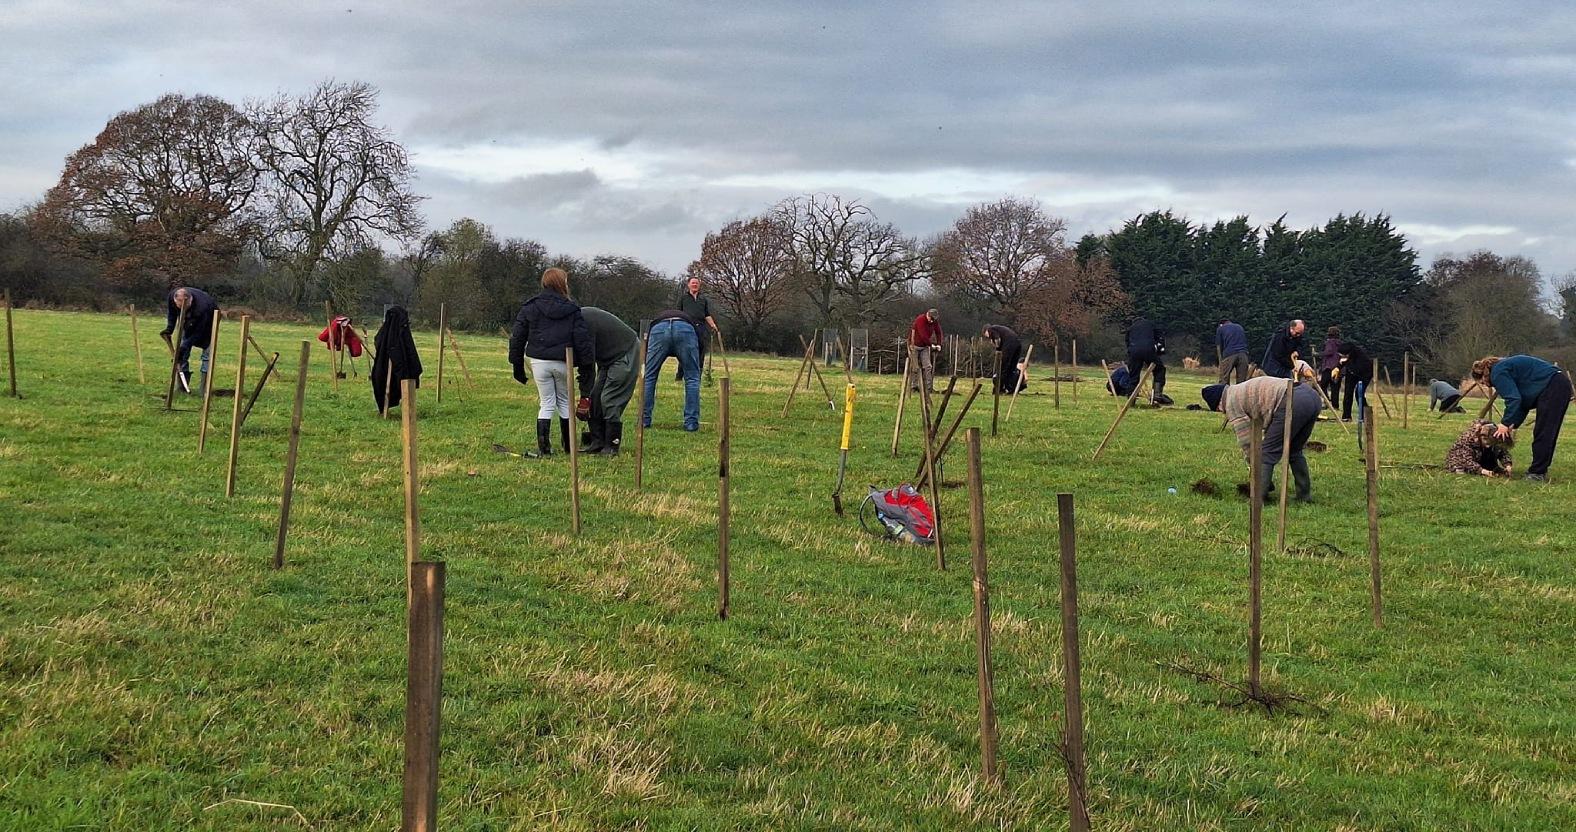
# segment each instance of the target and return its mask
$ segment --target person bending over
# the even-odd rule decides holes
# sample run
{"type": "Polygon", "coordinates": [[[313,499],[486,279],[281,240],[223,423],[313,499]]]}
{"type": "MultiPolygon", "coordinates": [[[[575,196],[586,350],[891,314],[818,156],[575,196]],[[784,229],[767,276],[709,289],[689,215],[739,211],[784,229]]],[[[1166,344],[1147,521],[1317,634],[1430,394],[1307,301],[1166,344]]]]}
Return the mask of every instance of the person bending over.
{"type": "Polygon", "coordinates": [[[589,435],[582,450],[586,453],[617,455],[621,447],[622,429],[622,415],[634,391],[639,340],[636,332],[613,314],[596,307],[583,307],[581,311],[591,334],[595,353],[595,380],[588,380],[585,372],[580,373],[581,383],[591,404],[588,421],[589,435]]]}
{"type": "MultiPolygon", "coordinates": [[[[1023,354],[1021,341],[1015,331],[1003,325],[990,325],[983,328],[984,337],[992,342],[999,354],[1000,366],[997,381],[997,389],[1004,394],[1012,394],[1019,386],[1018,378],[1026,369],[1021,361],[1023,354]]],[[[1027,384],[1023,383],[1022,389],[1027,389],[1027,384]]]]}
{"type": "Polygon", "coordinates": [[[1536,410],[1538,416],[1534,430],[1531,461],[1525,479],[1536,482],[1546,481],[1565,414],[1570,404],[1572,389],[1570,381],[1558,367],[1541,359],[1527,355],[1516,355],[1508,357],[1487,356],[1473,363],[1472,377],[1482,383],[1487,382],[1504,402],[1504,415],[1494,435],[1501,440],[1509,439],[1531,411],[1536,410]]]}
{"type": "Polygon", "coordinates": [[[1291,375],[1294,359],[1300,356],[1304,348],[1303,337],[1306,327],[1303,320],[1292,320],[1288,326],[1278,331],[1272,338],[1267,347],[1260,367],[1266,375],[1287,378],[1291,375]]]}
{"type": "Polygon", "coordinates": [[[1262,440],[1260,481],[1264,484],[1263,500],[1269,501],[1272,493],[1274,472],[1282,458],[1287,429],[1291,431],[1289,466],[1296,488],[1295,499],[1300,502],[1311,502],[1311,478],[1304,451],[1323,405],[1318,392],[1308,383],[1297,384],[1292,391],[1291,425],[1287,427],[1285,403],[1288,380],[1264,375],[1227,388],[1221,405],[1234,431],[1245,460],[1250,460],[1251,426],[1254,419],[1267,426],[1262,440]]]}
{"type": "Polygon", "coordinates": [[[1140,315],[1131,322],[1126,332],[1127,370],[1136,379],[1141,379],[1143,370],[1147,367],[1152,367],[1151,404],[1158,406],[1175,403],[1163,393],[1166,380],[1166,370],[1163,360],[1165,349],[1165,334],[1163,328],[1140,315]]]}
{"type": "Polygon", "coordinates": [[[213,298],[202,290],[190,287],[180,287],[171,291],[167,297],[167,323],[160,335],[168,343],[172,343],[178,367],[178,382],[186,393],[193,392],[190,380],[189,354],[194,345],[201,350],[200,370],[203,377],[199,382],[198,390],[202,388],[210,364],[209,345],[211,339],[213,315],[219,308],[213,298]],[[185,316],[178,344],[174,344],[171,337],[183,309],[185,316]]]}
{"type": "Polygon", "coordinates": [[[1429,386],[1429,411],[1435,410],[1437,406],[1440,411],[1446,413],[1460,413],[1465,412],[1459,403],[1462,397],[1461,391],[1447,382],[1437,379],[1431,379],[1429,386]]]}
{"type": "Polygon", "coordinates": [[[1343,392],[1341,410],[1341,421],[1350,422],[1353,403],[1357,396],[1356,391],[1359,384],[1363,386],[1362,400],[1357,403],[1360,417],[1363,409],[1367,407],[1367,391],[1373,380],[1372,361],[1362,347],[1351,341],[1343,341],[1338,350],[1340,357],[1340,374],[1343,392]]]}

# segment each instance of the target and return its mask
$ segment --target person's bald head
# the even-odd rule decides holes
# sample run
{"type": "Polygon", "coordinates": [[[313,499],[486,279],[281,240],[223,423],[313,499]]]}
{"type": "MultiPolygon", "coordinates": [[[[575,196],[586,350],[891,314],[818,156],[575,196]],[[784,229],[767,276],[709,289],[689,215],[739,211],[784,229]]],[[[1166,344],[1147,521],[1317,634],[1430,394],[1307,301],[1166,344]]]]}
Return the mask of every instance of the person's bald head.
{"type": "Polygon", "coordinates": [[[1293,336],[1300,336],[1304,334],[1306,327],[1304,320],[1297,319],[1292,321],[1289,330],[1293,336]]]}
{"type": "Polygon", "coordinates": [[[173,296],[173,300],[177,307],[184,309],[189,306],[191,299],[190,291],[186,287],[182,287],[175,290],[173,296]]]}

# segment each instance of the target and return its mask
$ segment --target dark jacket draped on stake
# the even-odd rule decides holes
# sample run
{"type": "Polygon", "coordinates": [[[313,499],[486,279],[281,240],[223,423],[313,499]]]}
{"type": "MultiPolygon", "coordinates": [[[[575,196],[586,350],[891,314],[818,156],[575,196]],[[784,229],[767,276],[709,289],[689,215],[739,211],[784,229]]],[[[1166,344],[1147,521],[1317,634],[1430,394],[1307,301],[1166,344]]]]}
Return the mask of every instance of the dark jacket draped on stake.
{"type": "Polygon", "coordinates": [[[408,314],[402,306],[392,306],[386,311],[382,326],[374,338],[375,356],[371,381],[375,401],[380,411],[398,405],[402,399],[401,382],[407,379],[416,380],[418,388],[422,366],[411,332],[408,314]],[[393,368],[393,381],[387,406],[384,401],[385,391],[389,383],[389,370],[391,363],[393,368]]]}

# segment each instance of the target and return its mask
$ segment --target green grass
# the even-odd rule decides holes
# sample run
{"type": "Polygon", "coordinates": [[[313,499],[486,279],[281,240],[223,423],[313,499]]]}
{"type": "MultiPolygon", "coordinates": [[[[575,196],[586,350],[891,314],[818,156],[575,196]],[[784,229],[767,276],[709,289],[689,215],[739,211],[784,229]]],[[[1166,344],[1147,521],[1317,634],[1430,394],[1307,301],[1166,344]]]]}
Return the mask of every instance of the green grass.
{"type": "MultiPolygon", "coordinates": [[[[491,443],[525,446],[534,434],[535,391],[511,381],[499,338],[462,338],[475,386],[451,386],[433,407],[434,337],[419,333],[429,372],[420,402],[423,556],[449,563],[440,818],[445,829],[1053,829],[1065,826],[1055,493],[1077,494],[1090,802],[1097,829],[1522,830],[1576,828],[1576,590],[1570,449],[1563,451],[1545,488],[1398,467],[1382,477],[1386,628],[1369,624],[1364,483],[1353,440],[1326,422],[1314,434],[1331,449],[1312,458],[1316,505],[1292,508],[1290,543],[1338,546],[1325,556],[1265,553],[1265,673],[1268,684],[1319,705],[1296,716],[1225,707],[1229,694],[1162,666],[1178,662],[1239,681],[1245,676],[1246,503],[1187,493],[1200,476],[1230,489],[1246,472],[1215,413],[1134,410],[1098,464],[1088,458],[1116,410],[1094,383],[1054,410],[1048,384],[1038,384],[983,452],[1004,789],[980,786],[965,488],[943,492],[950,570],[936,571],[932,551],[878,542],[830,511],[840,421],[805,393],[779,418],[796,361],[733,356],[733,618],[715,618],[716,390],[705,388],[702,432],[679,431],[680,389],[665,372],[647,445],[646,492],[633,491],[633,454],[583,460],[585,534],[569,536],[567,459],[524,461],[491,453],[491,443]]],[[[314,352],[287,568],[269,570],[298,342],[316,329],[266,324],[253,329],[282,365],[243,432],[237,497],[223,498],[229,400],[218,400],[208,451],[196,454],[197,414],[161,412],[162,350],[144,318],[149,384],[139,384],[125,317],[17,312],[21,401],[0,397],[0,829],[274,829],[301,825],[293,811],[227,800],[288,804],[317,830],[393,829],[399,822],[405,655],[400,423],[376,419],[364,379],[331,389],[322,351],[314,352]]],[[[897,382],[862,376],[848,491],[855,506],[864,482],[895,484],[913,473],[916,429],[906,435],[901,460],[888,457],[897,382]]],[[[1381,424],[1384,462],[1437,463],[1466,417],[1435,421],[1415,399],[1411,428],[1381,424]]],[[[235,324],[225,325],[218,386],[233,387],[235,324]]],[[[1193,402],[1202,378],[1177,372],[1168,393],[1193,402]]],[[[964,479],[961,435],[945,479],[964,479]]],[[[982,396],[968,422],[988,427],[990,398],[982,396]]]]}

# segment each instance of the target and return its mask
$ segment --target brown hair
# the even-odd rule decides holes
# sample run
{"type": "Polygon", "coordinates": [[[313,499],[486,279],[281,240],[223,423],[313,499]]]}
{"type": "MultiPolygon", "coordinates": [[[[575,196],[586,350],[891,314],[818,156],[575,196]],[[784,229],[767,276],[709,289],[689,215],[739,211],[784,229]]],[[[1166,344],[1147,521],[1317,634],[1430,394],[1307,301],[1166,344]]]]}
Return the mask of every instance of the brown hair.
{"type": "Polygon", "coordinates": [[[568,274],[564,269],[556,267],[545,269],[541,278],[541,286],[566,297],[569,297],[568,282],[568,274]]]}
{"type": "Polygon", "coordinates": [[[1339,326],[1330,326],[1327,330],[1327,337],[1334,338],[1341,338],[1341,330],[1339,326]]]}
{"type": "Polygon", "coordinates": [[[1472,363],[1471,374],[1472,378],[1481,382],[1487,382],[1495,365],[1501,358],[1497,356],[1487,356],[1472,363]]]}

